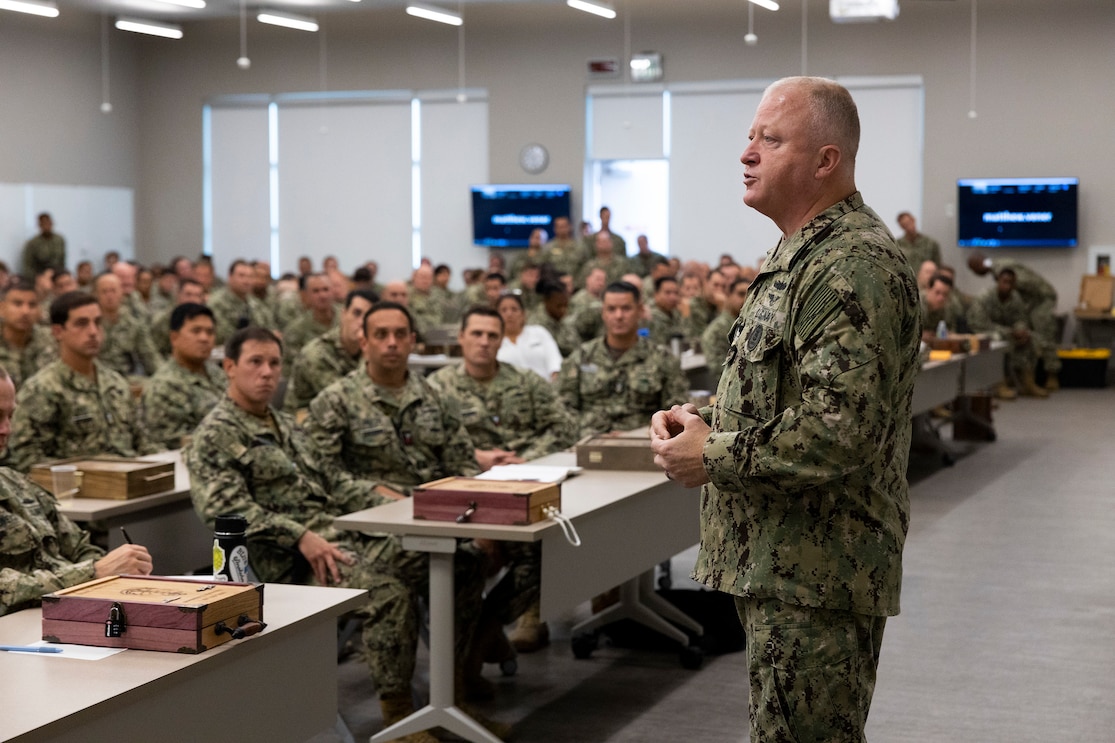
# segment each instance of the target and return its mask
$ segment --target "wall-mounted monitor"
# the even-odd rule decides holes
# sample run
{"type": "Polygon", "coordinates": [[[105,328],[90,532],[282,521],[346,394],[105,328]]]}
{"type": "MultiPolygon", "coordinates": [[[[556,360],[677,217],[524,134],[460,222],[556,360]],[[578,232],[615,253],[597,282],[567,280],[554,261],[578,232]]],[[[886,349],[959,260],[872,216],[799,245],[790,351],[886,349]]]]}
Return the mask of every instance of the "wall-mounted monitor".
{"type": "Polygon", "coordinates": [[[552,238],[554,220],[558,217],[570,217],[571,186],[567,185],[544,184],[471,185],[474,244],[492,247],[524,247],[528,245],[531,232],[537,228],[543,228],[552,238]]]}
{"type": "Polygon", "coordinates": [[[958,244],[962,247],[1002,248],[1017,247],[1075,247],[1078,243],[1078,179],[1070,177],[1047,177],[1043,178],[1011,178],[959,179],[958,184],[958,244]]]}

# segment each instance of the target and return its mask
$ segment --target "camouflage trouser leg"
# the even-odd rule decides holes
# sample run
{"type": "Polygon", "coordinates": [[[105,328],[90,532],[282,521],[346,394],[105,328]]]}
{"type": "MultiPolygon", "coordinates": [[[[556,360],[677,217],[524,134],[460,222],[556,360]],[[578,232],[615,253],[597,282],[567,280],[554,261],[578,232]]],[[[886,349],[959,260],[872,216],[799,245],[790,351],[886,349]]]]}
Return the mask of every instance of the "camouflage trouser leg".
{"type": "Polygon", "coordinates": [[[1030,323],[1034,333],[1037,352],[1043,363],[1045,369],[1048,374],[1055,374],[1061,369],[1061,361],[1057,354],[1059,340],[1056,336],[1056,320],[1054,316],[1055,300],[1051,299],[1040,302],[1030,309],[1030,323]]]}
{"type": "Polygon", "coordinates": [[[861,743],[875,684],[877,664],[886,618],[790,605],[775,599],[736,598],[736,608],[745,629],[750,691],[749,714],[751,743],[861,743]]]}
{"type": "Polygon", "coordinates": [[[540,591],[540,565],[541,543],[502,542],[501,546],[509,567],[508,571],[500,581],[489,592],[484,602],[484,611],[486,615],[496,617],[500,624],[506,625],[514,621],[539,599],[540,591]]]}
{"type": "MultiPolygon", "coordinates": [[[[429,597],[429,554],[404,550],[397,537],[386,537],[379,556],[357,575],[347,581],[350,586],[369,588],[369,600],[360,612],[364,622],[362,637],[366,659],[379,695],[408,694],[415,667],[415,656],[418,634],[418,602],[420,597],[429,597]]],[[[456,654],[459,662],[463,658],[479,615],[482,586],[481,561],[472,549],[460,548],[454,556],[455,619],[456,654]]]]}

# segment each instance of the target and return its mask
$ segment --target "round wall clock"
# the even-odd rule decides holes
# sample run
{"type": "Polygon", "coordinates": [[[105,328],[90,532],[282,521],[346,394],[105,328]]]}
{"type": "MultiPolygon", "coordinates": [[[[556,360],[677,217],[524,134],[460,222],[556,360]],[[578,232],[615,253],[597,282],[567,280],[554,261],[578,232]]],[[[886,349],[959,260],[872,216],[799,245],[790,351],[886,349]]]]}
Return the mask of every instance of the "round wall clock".
{"type": "Polygon", "coordinates": [[[537,174],[542,172],[547,168],[549,160],[549,154],[547,150],[543,145],[536,143],[532,143],[524,146],[519,153],[519,161],[523,170],[532,174],[537,174]]]}

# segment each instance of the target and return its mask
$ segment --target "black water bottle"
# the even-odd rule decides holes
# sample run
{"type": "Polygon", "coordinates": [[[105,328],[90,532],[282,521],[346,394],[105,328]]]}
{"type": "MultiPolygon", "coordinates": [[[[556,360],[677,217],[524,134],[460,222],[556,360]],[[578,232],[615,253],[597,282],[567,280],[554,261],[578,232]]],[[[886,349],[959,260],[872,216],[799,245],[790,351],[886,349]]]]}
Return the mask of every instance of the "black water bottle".
{"type": "Polygon", "coordinates": [[[228,514],[216,516],[213,550],[213,579],[221,581],[244,582],[252,582],[252,573],[250,569],[246,534],[248,523],[244,516],[237,514],[228,514]]]}

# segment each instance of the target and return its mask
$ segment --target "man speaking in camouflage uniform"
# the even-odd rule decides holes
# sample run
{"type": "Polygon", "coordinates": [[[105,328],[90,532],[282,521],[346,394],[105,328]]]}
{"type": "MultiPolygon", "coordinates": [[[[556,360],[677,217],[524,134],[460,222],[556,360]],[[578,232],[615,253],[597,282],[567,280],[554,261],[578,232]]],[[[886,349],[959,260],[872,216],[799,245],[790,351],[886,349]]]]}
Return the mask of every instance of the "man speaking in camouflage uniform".
{"type": "Polygon", "coordinates": [[[916,281],[880,218],[864,204],[854,182],[854,161],[859,139],[858,113],[850,94],[839,84],[818,78],[788,78],[769,86],[758,107],[743,155],[745,203],[773,220],[784,235],[756,277],[735,328],[715,407],[698,411],[690,405],[654,414],[651,445],[667,475],[687,487],[703,484],[701,521],[702,539],[694,577],[710,586],[734,595],[747,640],[751,742],[863,741],[886,617],[899,613],[902,551],[910,513],[906,472],[911,433],[911,400],[916,373],[920,325],[916,281]]]}
{"type": "Polygon", "coordinates": [[[602,312],[606,335],[583,344],[564,361],[557,380],[559,394],[570,409],[579,413],[579,436],[643,428],[653,412],[666,406],[680,404],[687,398],[688,385],[679,363],[668,350],[638,336],[638,326],[643,310],[641,291],[625,281],[609,284],[604,293],[602,312]]]}

